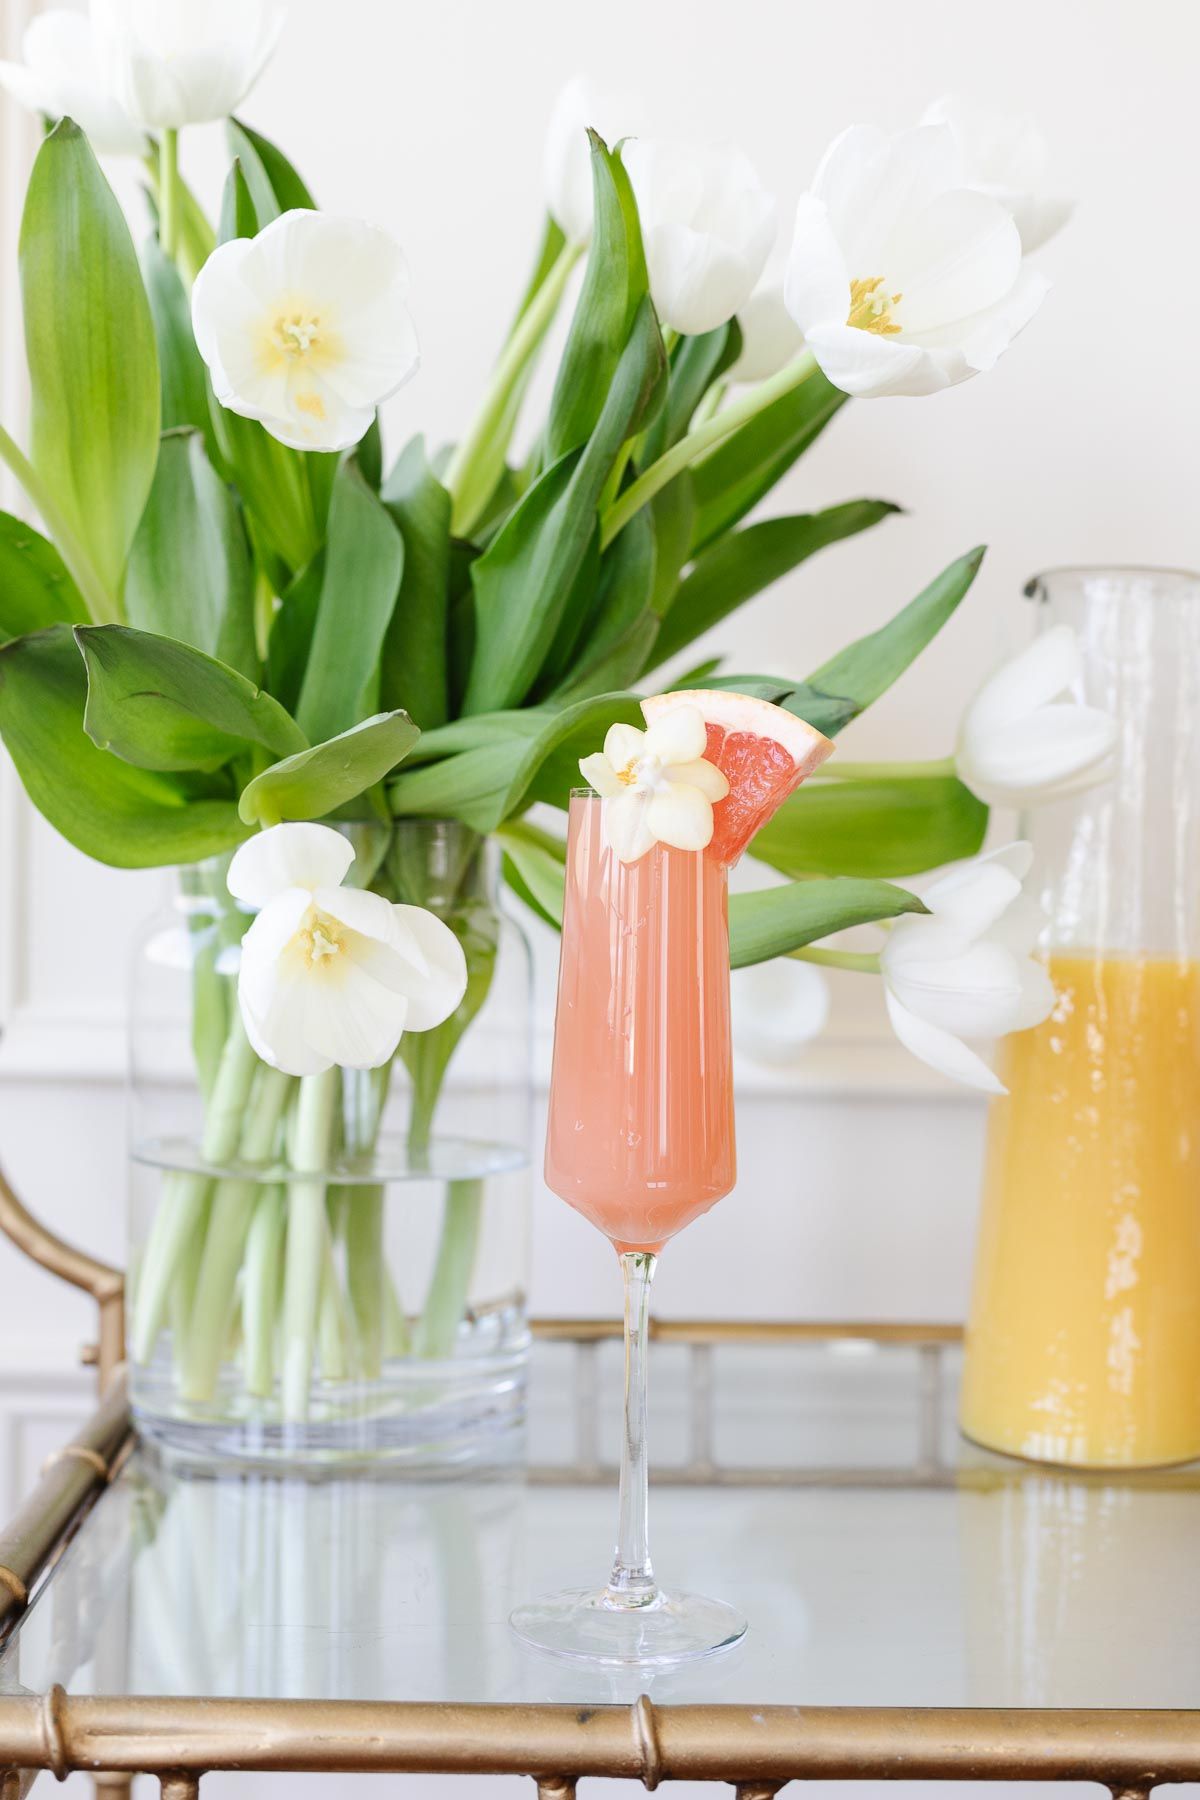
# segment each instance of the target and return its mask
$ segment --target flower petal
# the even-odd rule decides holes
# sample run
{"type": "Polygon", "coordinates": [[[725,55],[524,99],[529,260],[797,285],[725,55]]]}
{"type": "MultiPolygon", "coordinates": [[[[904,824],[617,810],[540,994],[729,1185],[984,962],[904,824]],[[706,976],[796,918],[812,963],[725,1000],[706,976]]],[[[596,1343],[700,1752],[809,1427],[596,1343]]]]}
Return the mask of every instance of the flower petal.
{"type": "Polygon", "coordinates": [[[645,734],[643,754],[654,755],[664,764],[676,764],[694,761],[703,757],[707,742],[707,730],[703,716],[698,707],[688,704],[681,704],[662,714],[649,728],[645,734]]]}
{"type": "Polygon", "coordinates": [[[919,1018],[898,1001],[889,988],[885,993],[888,1013],[897,1038],[920,1061],[956,1082],[997,1095],[1008,1092],[994,1072],[982,1058],[954,1035],[919,1018]]]}
{"type": "Polygon", "coordinates": [[[635,727],[624,723],[615,723],[608,729],[604,741],[603,753],[615,772],[623,769],[643,755],[646,746],[647,734],[635,727]]]}
{"type": "Polygon", "coordinates": [[[1047,705],[1018,726],[989,735],[974,731],[962,742],[956,760],[961,779],[986,804],[1021,808],[1071,796],[1110,779],[1118,736],[1117,720],[1098,709],[1070,704],[1047,705]]]}
{"type": "Polygon", "coordinates": [[[1003,729],[1030,716],[1038,708],[1077,688],[1082,679],[1082,661],[1077,635],[1072,627],[1062,624],[1040,633],[1018,654],[1007,661],[986,680],[967,709],[965,729],[987,733],[1003,729]]]}
{"type": "Polygon", "coordinates": [[[681,783],[696,788],[712,802],[718,802],[729,794],[730,784],[723,772],[706,760],[701,758],[665,767],[663,774],[668,781],[681,783]]]}
{"type": "Polygon", "coordinates": [[[648,797],[627,789],[618,796],[603,799],[601,805],[601,824],[604,841],[619,860],[628,864],[637,861],[653,847],[655,837],[647,821],[648,797]]]}
{"type": "Polygon", "coordinates": [[[302,1040],[306,1050],[328,1057],[330,1063],[345,1068],[373,1068],[391,1060],[408,1021],[409,1003],[405,995],[377,980],[367,960],[362,960],[351,950],[328,960],[328,965],[297,982],[302,994],[302,1040]]]}
{"type": "Polygon", "coordinates": [[[826,204],[810,194],[802,198],[797,208],[793,238],[785,275],[784,298],[787,311],[801,332],[806,334],[821,326],[844,327],[850,310],[850,277],[844,256],[835,236],[826,204]]]}
{"type": "Polygon", "coordinates": [[[240,846],[233,856],[226,881],[231,894],[246,905],[260,908],[288,889],[334,887],[340,885],[356,854],[348,839],[332,828],[316,823],[288,822],[263,830],[240,846]]]}
{"type": "Polygon", "coordinates": [[[980,313],[1002,301],[1012,290],[1021,267],[1021,240],[1009,213],[995,200],[966,188],[939,194],[924,210],[901,221],[884,251],[879,271],[901,296],[893,316],[906,335],[935,331],[980,313]]]}
{"type": "Polygon", "coordinates": [[[1007,1033],[1022,1001],[1023,981],[1017,958],[999,943],[982,941],[949,955],[937,954],[924,962],[911,953],[903,959],[889,958],[881,962],[888,987],[906,1008],[922,1019],[959,1037],[982,1040],[1007,1033]]]}
{"type": "Polygon", "coordinates": [[[902,220],[920,211],[943,191],[964,185],[962,152],[952,128],[945,124],[930,124],[889,135],[871,126],[852,126],[829,146],[814,178],[812,193],[827,204],[832,226],[851,274],[859,279],[887,273],[883,251],[902,220]]]}
{"type": "Polygon", "coordinates": [[[852,397],[882,397],[890,395],[924,395],[954,384],[940,362],[919,345],[844,325],[822,325],[806,332],[806,343],[829,381],[852,397]]]}
{"type": "Polygon", "coordinates": [[[442,1024],[459,1006],[466,991],[468,972],[463,946],[455,933],[429,910],[414,906],[397,905],[392,909],[398,915],[401,928],[419,947],[427,973],[410,979],[405,987],[410,1002],[406,1029],[421,1032],[442,1024]]]}
{"type": "Polygon", "coordinates": [[[626,785],[620,781],[608,757],[601,751],[579,760],[579,769],[584,781],[602,797],[613,797],[624,791],[626,785]]]}
{"type": "Polygon", "coordinates": [[[650,796],[647,811],[647,823],[652,834],[659,842],[684,851],[701,851],[711,842],[714,826],[712,803],[698,788],[667,782],[650,796]]]}
{"type": "Polygon", "coordinates": [[[346,887],[316,889],[311,897],[317,910],[332,917],[359,935],[383,944],[423,976],[429,972],[420,944],[393,903],[373,891],[346,887]]]}
{"type": "Polygon", "coordinates": [[[742,383],[755,383],[770,378],[796,357],[803,348],[802,332],[786,306],[782,281],[778,279],[762,283],[736,313],[742,336],[742,349],[728,376],[731,380],[742,383]]]}

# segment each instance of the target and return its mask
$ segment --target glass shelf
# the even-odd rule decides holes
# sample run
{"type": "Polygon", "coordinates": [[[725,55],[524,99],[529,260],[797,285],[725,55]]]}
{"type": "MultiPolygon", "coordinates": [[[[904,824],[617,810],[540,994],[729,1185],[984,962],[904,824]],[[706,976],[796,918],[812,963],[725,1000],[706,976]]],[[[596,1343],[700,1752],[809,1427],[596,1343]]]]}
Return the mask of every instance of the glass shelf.
{"type": "Polygon", "coordinates": [[[848,1342],[656,1344],[652,1358],[652,1544],[663,1581],[729,1599],[751,1620],[744,1646],[722,1657],[649,1678],[563,1665],[520,1646],[506,1625],[511,1607],[538,1591],[603,1579],[614,1522],[621,1345],[543,1341],[535,1348],[526,1462],[447,1481],[183,1476],[136,1450],[69,1544],[0,1654],[0,1693],[44,1694],[57,1682],[73,1695],[601,1703],[650,1692],[654,1701],[872,1707],[1192,1708],[1200,1691],[1200,1466],[1126,1478],[1062,1473],[1005,1462],[962,1443],[953,1427],[958,1350],[939,1344],[848,1342]]]}

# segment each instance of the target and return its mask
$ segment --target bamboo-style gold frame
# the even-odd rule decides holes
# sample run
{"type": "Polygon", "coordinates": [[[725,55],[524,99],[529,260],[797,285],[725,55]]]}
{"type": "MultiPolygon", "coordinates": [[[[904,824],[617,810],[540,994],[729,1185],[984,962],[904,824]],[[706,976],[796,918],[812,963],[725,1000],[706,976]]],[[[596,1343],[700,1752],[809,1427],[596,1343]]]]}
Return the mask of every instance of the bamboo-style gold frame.
{"type": "MultiPolygon", "coordinates": [[[[1116,1800],[1143,1800],[1158,1784],[1200,1780],[1200,1710],[1031,1710],[682,1705],[656,1707],[644,1694],[630,1707],[72,1696],[57,1685],[44,1695],[0,1696],[0,1800],[19,1800],[37,1772],[91,1772],[98,1795],[127,1796],[134,1774],[157,1776],[164,1800],[198,1800],[201,1776],[211,1771],[529,1775],[541,1800],[571,1800],[579,1778],[602,1775],[638,1780],[649,1790],[670,1779],[732,1783],[740,1800],[769,1800],[790,1780],[1092,1781],[1108,1787],[1116,1800]]],[[[85,1428],[49,1460],[34,1490],[0,1539],[0,1637],[12,1626],[95,1498],[118,1472],[134,1441],[123,1381],[123,1284],[121,1273],[67,1245],[33,1219],[0,1173],[0,1229],[43,1266],[94,1295],[101,1313],[98,1343],[88,1359],[97,1363],[103,1403],[85,1428]]],[[[654,1340],[689,1344],[702,1357],[721,1342],[791,1343],[844,1338],[915,1346],[933,1360],[962,1334],[952,1325],[659,1321],[652,1330],[654,1340]]],[[[535,1324],[538,1336],[588,1346],[621,1333],[617,1322],[552,1319],[535,1324]]]]}

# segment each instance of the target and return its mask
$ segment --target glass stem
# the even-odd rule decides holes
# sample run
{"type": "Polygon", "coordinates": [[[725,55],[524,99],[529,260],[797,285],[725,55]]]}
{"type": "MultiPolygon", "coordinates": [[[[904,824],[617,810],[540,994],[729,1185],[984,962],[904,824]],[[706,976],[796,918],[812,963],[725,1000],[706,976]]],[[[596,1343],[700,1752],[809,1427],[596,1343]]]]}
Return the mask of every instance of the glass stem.
{"type": "Polygon", "coordinates": [[[647,1342],[650,1288],[657,1261],[653,1253],[627,1250],[620,1255],[624,1284],[625,1406],[620,1475],[618,1540],[606,1597],[612,1604],[632,1608],[647,1606],[658,1598],[648,1546],[648,1470],[646,1436],[647,1394],[647,1342]]]}

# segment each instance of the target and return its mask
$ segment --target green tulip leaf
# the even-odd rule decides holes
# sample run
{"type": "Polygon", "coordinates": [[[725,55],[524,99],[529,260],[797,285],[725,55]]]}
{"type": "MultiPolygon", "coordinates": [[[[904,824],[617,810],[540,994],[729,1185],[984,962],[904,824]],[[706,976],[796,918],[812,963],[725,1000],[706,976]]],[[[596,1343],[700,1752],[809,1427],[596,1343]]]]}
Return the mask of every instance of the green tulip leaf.
{"type": "Polygon", "coordinates": [[[261,218],[241,160],[236,156],[231,165],[223,188],[218,227],[218,240],[222,245],[237,239],[253,239],[257,234],[261,226],[277,216],[277,209],[269,209],[265,218],[261,218]]]}
{"type": "Polygon", "coordinates": [[[660,628],[653,606],[656,560],[653,514],[649,508],[636,515],[603,555],[599,569],[595,600],[573,641],[565,673],[553,691],[555,699],[566,701],[584,698],[593,693],[625,689],[637,679],[648,661],[660,628]]]}
{"type": "Polygon", "coordinates": [[[316,203],[305,183],[282,151],[271,141],[236,118],[227,120],[227,137],[231,155],[242,161],[262,225],[281,213],[296,209],[316,210],[316,203]]]}
{"type": "Polygon", "coordinates": [[[639,468],[646,469],[677,442],[687,431],[696,408],[707,391],[741,355],[742,330],[735,318],[707,333],[682,337],[672,353],[668,392],[664,406],[639,447],[636,463],[639,468]]]}
{"type": "Polygon", "coordinates": [[[404,542],[388,511],[350,459],[340,467],[334,485],[321,586],[312,633],[312,639],[296,711],[302,729],[313,744],[345,734],[371,709],[377,690],[380,657],[399,592],[404,563],[404,542]]]}
{"type": "Polygon", "coordinates": [[[259,672],[254,623],[254,568],[242,518],[232,494],[210,466],[201,436],[191,429],[165,434],[150,495],[131,550],[126,581],[126,609],[129,622],[143,631],[174,639],[219,660],[255,681],[259,672]]]}
{"type": "Polygon", "coordinates": [[[193,335],[188,296],[176,265],[163,254],[157,235],[150,235],[143,248],[142,268],[157,341],[161,384],[161,422],[163,431],[189,426],[203,433],[209,460],[223,473],[209,406],[207,374],[193,335]]]}
{"type": "Polygon", "coordinates": [[[63,622],[84,622],[88,616],[83,600],[55,548],[26,522],[0,511],[0,643],[63,622]]]}
{"type": "Polygon", "coordinates": [[[521,703],[528,695],[554,646],[573,603],[578,604],[588,562],[598,556],[598,503],[610,471],[626,440],[635,434],[660,400],[666,363],[657,322],[648,297],[642,301],[598,421],[584,449],[560,459],[540,477],[472,569],[475,603],[475,643],[464,705],[465,712],[499,711],[521,703]]]}
{"type": "Polygon", "coordinates": [[[159,771],[216,770],[256,745],[279,757],[307,748],[307,740],[280,704],[228,665],[172,638],[121,626],[77,626],[75,635],[87,669],[88,692],[83,726],[95,744],[139,768],[159,771]]]}
{"type": "Polygon", "coordinates": [[[69,625],[60,625],[19,638],[0,649],[0,730],[29,798],[55,830],[83,853],[104,863],[129,868],[191,863],[230,850],[248,834],[232,801],[197,796],[194,787],[169,776],[140,769],[99,748],[83,730],[88,677],[69,625]]]}
{"type": "Polygon", "coordinates": [[[381,699],[386,706],[407,708],[425,732],[446,722],[449,710],[449,681],[447,639],[451,498],[429,468],[422,437],[412,439],[394,467],[381,496],[404,541],[404,560],[399,595],[384,638],[381,668],[381,699]]]}
{"type": "Polygon", "coordinates": [[[696,554],[745,516],[767,494],[815,440],[849,397],[829,383],[819,370],[814,370],[806,379],[736,429],[692,468],[696,510],[692,552],[696,554]]]}
{"type": "Polygon", "coordinates": [[[975,855],[981,848],[987,827],[988,809],[955,777],[898,776],[890,779],[810,782],[791,795],[752,841],[749,854],[790,876],[834,875],[903,877],[975,855]]]}
{"type": "Polygon", "coordinates": [[[811,880],[731,896],[729,906],[731,967],[738,968],[765,961],[856,925],[928,911],[917,896],[886,881],[843,878],[811,880]]]}
{"type": "Polygon", "coordinates": [[[373,716],[329,740],[285,758],[251,780],[241,794],[240,813],[245,822],[269,825],[285,820],[320,819],[360,798],[397,767],[419,738],[418,728],[403,710],[373,716]]]}
{"type": "Polygon", "coordinates": [[[865,530],[901,509],[884,500],[857,500],[815,513],[768,519],[720,537],[703,552],[678,587],[666,614],[654,649],[655,665],[668,661],[704,633],[819,550],[865,530]]]}
{"type": "Polygon", "coordinates": [[[546,431],[545,462],[549,466],[585,443],[596,429],[639,311],[648,294],[647,272],[636,205],[629,180],[618,152],[610,152],[594,130],[589,132],[593,186],[593,231],[585,275],[558,373],[546,431]]]}
{"type": "Polygon", "coordinates": [[[524,821],[517,820],[500,828],[496,835],[502,848],[506,878],[520,898],[548,924],[557,929],[561,927],[565,884],[565,841],[524,821]]]}
{"type": "Polygon", "coordinates": [[[809,679],[815,689],[849,699],[860,713],[881,696],[897,679],[944,626],[971,587],[986,550],[980,546],[953,562],[906,607],[878,630],[852,643],[815,671],[809,679]]]}
{"type": "Polygon", "coordinates": [[[81,130],[64,118],[42,142],[28,185],[20,235],[20,270],[31,397],[32,463],[54,498],[65,525],[83,548],[105,594],[107,616],[116,617],[127,552],[149,492],[158,452],[160,420],[159,373],[153,321],[127,224],[81,130]]]}

